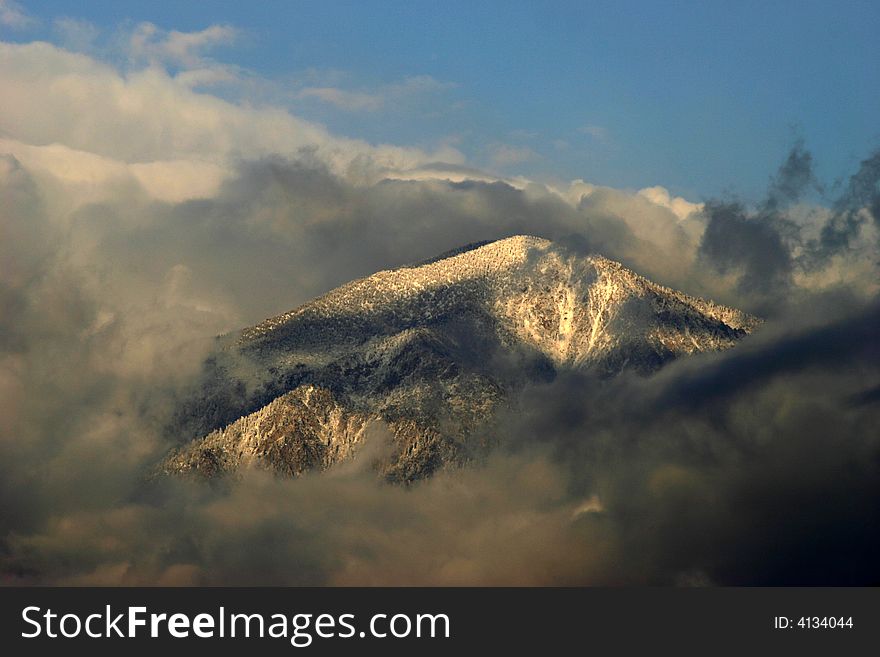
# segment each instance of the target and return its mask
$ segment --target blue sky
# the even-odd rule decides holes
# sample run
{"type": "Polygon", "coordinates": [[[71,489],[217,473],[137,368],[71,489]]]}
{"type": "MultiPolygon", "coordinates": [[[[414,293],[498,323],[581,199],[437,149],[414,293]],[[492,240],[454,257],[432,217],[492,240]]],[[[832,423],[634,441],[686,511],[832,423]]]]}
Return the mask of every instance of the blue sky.
{"type": "Polygon", "coordinates": [[[576,2],[572,3],[298,2],[135,2],[95,0],[81,3],[50,1],[14,3],[31,21],[0,27],[0,36],[7,41],[49,40],[72,48],[89,46],[103,58],[113,59],[113,36],[147,21],[166,31],[197,32],[214,25],[234,27],[234,38],[218,39],[205,58],[234,67],[250,84],[216,85],[205,92],[235,96],[239,102],[283,104],[297,115],[326,125],[332,132],[373,141],[427,147],[448,143],[465,154],[470,164],[509,175],[522,174],[538,179],[575,179],[632,189],[658,184],[694,200],[729,192],[756,199],[795,138],[802,137],[815,156],[819,176],[829,182],[853,172],[859,161],[880,144],[880,2],[576,2]]]}

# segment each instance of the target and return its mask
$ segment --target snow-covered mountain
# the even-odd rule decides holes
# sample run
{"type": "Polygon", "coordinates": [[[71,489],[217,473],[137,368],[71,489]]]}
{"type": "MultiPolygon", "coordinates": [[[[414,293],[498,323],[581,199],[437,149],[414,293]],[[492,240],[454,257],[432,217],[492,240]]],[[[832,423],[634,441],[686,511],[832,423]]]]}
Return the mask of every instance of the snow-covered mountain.
{"type": "Polygon", "coordinates": [[[552,379],[559,370],[588,370],[605,377],[629,367],[646,374],[683,355],[732,347],[760,321],[742,312],[660,286],[601,256],[582,256],[538,237],[517,236],[463,247],[423,263],[381,272],[342,286],[298,308],[235,334],[220,338],[216,355],[208,361],[201,390],[181,409],[174,431],[196,439],[170,456],[163,465],[165,472],[193,472],[211,476],[234,471],[246,463],[293,475],[315,468],[325,469],[350,457],[370,435],[389,443],[375,465],[391,481],[412,481],[443,467],[468,462],[494,442],[493,419],[495,411],[527,383],[552,379]]]}

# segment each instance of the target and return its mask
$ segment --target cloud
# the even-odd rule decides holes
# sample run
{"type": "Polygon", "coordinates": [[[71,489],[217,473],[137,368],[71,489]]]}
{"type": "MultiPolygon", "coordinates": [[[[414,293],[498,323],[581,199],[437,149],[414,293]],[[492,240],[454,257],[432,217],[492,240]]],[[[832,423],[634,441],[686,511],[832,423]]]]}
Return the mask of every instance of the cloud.
{"type": "Polygon", "coordinates": [[[249,86],[251,91],[257,86],[270,87],[270,81],[257,78],[253,73],[241,67],[219,62],[208,55],[212,50],[236,44],[241,39],[241,31],[230,25],[213,25],[203,30],[191,32],[168,31],[146,21],[133,26],[124,24],[111,31],[103,30],[88,21],[67,17],[54,19],[53,30],[59,44],[69,51],[81,53],[115,63],[123,62],[130,72],[150,68],[164,71],[179,84],[191,88],[223,85],[225,90],[243,93],[249,86]]]}
{"type": "Polygon", "coordinates": [[[140,185],[145,194],[158,200],[173,202],[215,196],[221,184],[231,173],[227,168],[213,163],[196,160],[164,160],[130,164],[84,151],[75,150],[59,144],[37,146],[0,138],[0,152],[11,154],[31,172],[49,174],[53,183],[67,187],[66,200],[75,204],[92,203],[112,197],[122,188],[140,185]]]}
{"type": "Polygon", "coordinates": [[[812,158],[801,142],[797,142],[771,181],[765,198],[752,207],[738,200],[712,201],[704,205],[706,225],[700,244],[700,259],[703,266],[729,279],[729,288],[759,313],[766,313],[792,301],[790,295],[795,288],[815,290],[842,284],[866,294],[874,294],[879,288],[865,273],[877,269],[878,224],[870,219],[873,207],[880,204],[880,157],[876,152],[862,162],[839,197],[826,208],[804,206],[799,200],[811,188],[820,192],[823,188],[812,173],[812,158]]]}
{"type": "Polygon", "coordinates": [[[501,168],[506,168],[517,164],[521,164],[541,157],[535,151],[528,147],[497,143],[493,144],[489,147],[489,154],[491,166],[501,168]]]}
{"type": "Polygon", "coordinates": [[[254,108],[195,91],[160,68],[139,69],[125,74],[86,55],[71,53],[45,43],[16,44],[0,43],[0,82],[4,89],[4,102],[0,110],[0,125],[6,138],[32,145],[61,144],[73,149],[131,163],[190,159],[222,164],[276,153],[292,157],[307,149],[339,171],[356,169],[364,175],[389,169],[405,169],[438,159],[457,160],[462,155],[447,146],[437,153],[426,153],[418,149],[386,145],[370,145],[365,142],[332,135],[323,127],[297,117],[278,107],[254,108]]]}
{"type": "Polygon", "coordinates": [[[735,350],[677,362],[651,378],[624,376],[610,382],[565,379],[531,390],[509,426],[522,445],[533,445],[536,437],[556,454],[552,462],[567,465],[571,496],[596,494],[604,510],[599,514],[614,542],[615,567],[607,572],[625,582],[664,584],[693,581],[732,585],[789,585],[874,582],[880,575],[870,555],[878,543],[875,483],[878,475],[878,438],[868,427],[880,418],[877,404],[852,405],[851,399],[869,399],[880,374],[880,354],[870,336],[877,319],[877,299],[867,305],[817,295],[810,308],[778,319],[735,350]]]}
{"type": "Polygon", "coordinates": [[[153,62],[169,63],[189,68],[201,67],[205,62],[205,53],[215,47],[232,44],[239,36],[238,30],[231,25],[213,25],[199,31],[192,32],[166,31],[149,22],[144,22],[136,26],[129,39],[129,49],[132,57],[153,62]]]}
{"type": "Polygon", "coordinates": [[[670,209],[679,219],[684,220],[694,213],[699,212],[703,209],[703,204],[691,202],[681,197],[673,197],[666,188],[659,185],[639,190],[638,194],[646,198],[656,204],[670,209]]]}
{"type": "Polygon", "coordinates": [[[356,187],[313,161],[270,159],[246,163],[209,198],[171,203],[121,189],[63,216],[52,216],[57,189],[7,159],[3,191],[5,226],[15,231],[16,271],[3,276],[15,312],[4,312],[13,342],[3,351],[4,439],[0,442],[4,545],[1,567],[8,582],[101,583],[475,584],[812,583],[869,581],[876,571],[860,547],[871,542],[872,427],[877,405],[849,402],[880,379],[866,331],[874,317],[813,302],[811,318],[779,319],[763,340],[728,353],[675,365],[654,378],[605,382],[561,377],[551,385],[532,389],[518,402],[518,421],[501,429],[509,448],[470,470],[449,472],[405,490],[381,484],[364,468],[288,481],[251,471],[235,484],[212,489],[176,479],[144,483],[144,474],[170,444],[161,431],[179,390],[198,374],[203,339],[287,308],[351,278],[475,240],[523,231],[589,240],[591,248],[671,270],[656,254],[681,259],[687,236],[659,242],[650,225],[678,226],[674,213],[637,195],[582,185],[575,205],[551,191],[494,182],[390,181],[356,187]],[[805,441],[805,428],[826,434],[834,426],[838,439],[805,441]],[[828,539],[822,546],[809,541],[817,525],[828,539]],[[834,474],[843,467],[851,474],[838,486],[834,474]],[[824,317],[841,319],[823,329],[824,317]]]}
{"type": "Polygon", "coordinates": [[[868,231],[880,227],[880,149],[860,163],[859,170],[851,177],[845,190],[833,207],[833,213],[824,225],[818,238],[811,241],[807,248],[806,258],[812,263],[821,263],[826,262],[838,254],[851,252],[860,234],[864,232],[866,225],[868,231]]]}
{"type": "Polygon", "coordinates": [[[426,75],[406,77],[399,82],[382,86],[373,92],[359,91],[352,91],[330,86],[306,86],[297,93],[299,99],[313,99],[332,105],[337,109],[354,112],[363,111],[373,112],[391,107],[394,104],[427,94],[437,93],[455,87],[452,83],[442,82],[426,75]]]}
{"type": "Polygon", "coordinates": [[[61,45],[67,49],[77,52],[89,52],[94,46],[101,33],[99,28],[88,21],[84,20],[67,17],[57,18],[53,23],[53,28],[60,40],[61,45]]]}
{"type": "Polygon", "coordinates": [[[737,203],[713,203],[706,203],[705,211],[709,219],[700,247],[700,255],[704,264],[723,275],[730,274],[736,281],[737,288],[742,292],[764,300],[764,304],[779,304],[779,295],[786,294],[791,283],[793,264],[790,251],[784,243],[777,224],[761,216],[751,216],[743,206],[737,203]]]}
{"type": "Polygon", "coordinates": [[[25,11],[21,5],[13,0],[0,0],[0,25],[14,29],[24,29],[30,27],[36,23],[36,20],[25,11]]]}
{"type": "Polygon", "coordinates": [[[764,205],[766,210],[772,211],[798,201],[807,189],[812,187],[821,192],[821,187],[818,182],[813,171],[813,162],[811,153],[806,149],[803,140],[798,140],[791,149],[786,159],[780,167],[775,177],[771,182],[764,205]]]}
{"type": "Polygon", "coordinates": [[[341,89],[330,87],[306,87],[299,92],[299,98],[313,98],[332,105],[339,109],[350,111],[375,111],[382,108],[386,102],[381,96],[366,93],[345,91],[341,89]]]}

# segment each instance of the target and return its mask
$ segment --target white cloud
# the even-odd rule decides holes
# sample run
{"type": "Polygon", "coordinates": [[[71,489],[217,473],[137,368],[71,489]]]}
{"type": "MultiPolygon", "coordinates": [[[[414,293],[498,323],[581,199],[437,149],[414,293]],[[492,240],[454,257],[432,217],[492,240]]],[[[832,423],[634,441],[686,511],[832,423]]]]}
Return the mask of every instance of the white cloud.
{"type": "Polygon", "coordinates": [[[0,138],[0,153],[11,155],[30,171],[36,174],[49,174],[63,189],[64,193],[60,195],[69,210],[86,203],[102,202],[137,185],[147,197],[162,201],[175,203],[193,199],[213,197],[219,191],[221,184],[233,173],[229,168],[208,162],[189,160],[156,161],[130,164],[84,151],[75,150],[61,144],[35,146],[12,140],[0,138]]]}
{"type": "MultiPolygon", "coordinates": [[[[30,170],[51,175],[62,185],[77,189],[76,202],[94,201],[122,186],[137,187],[146,197],[171,202],[214,196],[243,160],[274,156],[297,158],[307,156],[325,164],[335,173],[362,184],[383,178],[503,181],[523,190],[533,183],[525,179],[502,178],[465,167],[461,152],[447,143],[430,152],[400,146],[376,145],[335,135],[320,125],[302,119],[277,106],[253,107],[192,89],[222,75],[217,67],[193,68],[170,75],[159,62],[125,73],[86,54],[76,54],[46,43],[14,44],[0,42],[0,85],[4,90],[4,101],[0,106],[0,152],[11,153],[30,170]]],[[[139,51],[160,53],[163,60],[198,64],[198,54],[211,44],[233,38],[234,32],[211,28],[195,33],[166,32],[140,26],[139,51]]],[[[421,75],[382,87],[377,94],[322,91],[323,100],[367,107],[381,106],[384,98],[446,89],[449,85],[421,75]]],[[[527,146],[496,143],[488,147],[488,164],[501,170],[542,157],[527,146]]],[[[671,195],[662,186],[642,189],[639,196],[683,219],[702,206],[671,195]]],[[[597,188],[577,180],[559,195],[575,205],[597,188]]],[[[60,29],[89,32],[88,26],[72,22],[60,29]]],[[[314,87],[308,92],[318,97],[320,88],[314,87]]]]}
{"type": "Polygon", "coordinates": [[[210,66],[206,67],[191,69],[178,72],[174,77],[175,81],[189,88],[204,87],[219,84],[241,82],[240,77],[235,69],[223,66],[210,66]]]}
{"type": "Polygon", "coordinates": [[[492,166],[503,168],[509,166],[523,163],[540,157],[535,151],[530,148],[523,146],[515,146],[507,144],[498,143],[490,146],[489,151],[490,159],[492,166]]]}
{"type": "Polygon", "coordinates": [[[19,4],[13,0],[0,0],[0,25],[15,29],[24,29],[36,23],[35,19],[26,13],[24,9],[19,4]]]}
{"type": "Polygon", "coordinates": [[[460,183],[468,181],[473,182],[491,183],[502,182],[515,189],[524,190],[533,182],[521,177],[503,177],[487,173],[478,169],[467,167],[455,167],[429,166],[389,173],[385,178],[389,180],[414,181],[422,182],[439,181],[445,182],[460,183]]]}
{"type": "Polygon", "coordinates": [[[655,186],[639,190],[638,194],[656,204],[667,208],[673,212],[679,219],[684,220],[693,213],[701,211],[704,204],[690,202],[681,197],[673,197],[666,188],[659,186],[655,186]]]}
{"type": "Polygon", "coordinates": [[[346,90],[338,86],[307,86],[298,93],[300,99],[314,99],[332,105],[338,109],[349,111],[376,111],[392,106],[396,103],[428,94],[440,92],[454,87],[453,83],[443,82],[426,75],[407,77],[398,82],[381,86],[373,91],[356,91],[346,90]]]}
{"type": "Polygon", "coordinates": [[[53,29],[58,36],[62,45],[71,50],[79,52],[87,52],[91,50],[100,34],[100,29],[88,21],[66,17],[54,20],[53,29]]]}
{"type": "Polygon", "coordinates": [[[234,43],[240,36],[237,29],[229,25],[213,25],[200,31],[186,32],[164,30],[149,22],[138,24],[128,37],[127,54],[134,64],[145,64],[156,67],[170,67],[178,71],[175,77],[180,83],[190,87],[203,86],[237,81],[244,74],[239,68],[217,62],[207,56],[208,52],[217,47],[234,43]]]}
{"type": "Polygon", "coordinates": [[[384,100],[380,95],[357,92],[352,92],[333,87],[306,87],[299,92],[299,98],[312,98],[346,111],[373,111],[383,108],[384,100]]]}
{"type": "Polygon", "coordinates": [[[597,186],[581,179],[577,179],[570,182],[567,189],[559,190],[555,190],[572,205],[576,206],[582,201],[584,197],[590,196],[597,188],[597,186]]]}
{"type": "MultiPolygon", "coordinates": [[[[278,107],[257,107],[230,102],[206,93],[198,93],[189,86],[192,80],[174,78],[157,64],[125,74],[89,56],[72,53],[46,43],[13,44],[0,42],[0,85],[3,89],[3,101],[0,105],[0,131],[7,139],[36,146],[60,144],[72,149],[131,164],[185,160],[225,165],[236,161],[273,155],[296,157],[305,149],[339,173],[377,171],[413,168],[423,163],[440,160],[459,162],[464,158],[454,149],[446,147],[434,152],[388,145],[371,145],[363,141],[332,135],[323,126],[301,119],[278,107]]],[[[174,46],[168,50],[185,59],[192,46],[174,46]]],[[[201,37],[200,44],[220,37],[201,37]]],[[[190,70],[190,76],[204,75],[190,70]]]]}
{"type": "Polygon", "coordinates": [[[231,44],[237,39],[238,32],[234,27],[227,25],[213,25],[203,30],[194,32],[166,31],[149,22],[138,24],[129,40],[131,55],[135,58],[141,58],[154,62],[164,62],[187,67],[199,67],[203,65],[205,53],[213,47],[231,44]]]}

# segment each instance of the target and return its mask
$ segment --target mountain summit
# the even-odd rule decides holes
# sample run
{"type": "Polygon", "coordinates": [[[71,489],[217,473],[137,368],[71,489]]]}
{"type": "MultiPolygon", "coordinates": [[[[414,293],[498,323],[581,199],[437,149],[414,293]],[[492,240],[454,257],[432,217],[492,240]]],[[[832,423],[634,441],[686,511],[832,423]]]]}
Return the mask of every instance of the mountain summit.
{"type": "Polygon", "coordinates": [[[162,467],[167,472],[192,472],[210,476],[232,472],[244,465],[254,465],[290,475],[330,467],[352,456],[371,434],[387,442],[385,452],[377,457],[377,467],[390,481],[409,481],[429,475],[438,468],[467,462],[493,442],[492,419],[495,411],[527,383],[550,380],[562,370],[591,371],[606,377],[627,368],[648,374],[681,355],[731,348],[760,322],[738,310],[682,294],[641,277],[620,264],[597,255],[584,256],[537,237],[519,236],[466,246],[423,263],[380,272],[342,286],[298,308],[221,339],[216,354],[207,362],[201,390],[181,408],[174,431],[196,438],[170,456],[162,467]]]}

